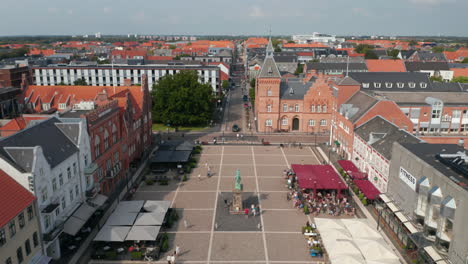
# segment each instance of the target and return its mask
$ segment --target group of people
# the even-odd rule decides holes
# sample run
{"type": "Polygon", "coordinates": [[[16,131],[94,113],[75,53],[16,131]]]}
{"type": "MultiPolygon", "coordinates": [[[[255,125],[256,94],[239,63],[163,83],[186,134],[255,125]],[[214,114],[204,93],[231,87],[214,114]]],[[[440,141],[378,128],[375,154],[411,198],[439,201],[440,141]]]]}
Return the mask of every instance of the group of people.
{"type": "Polygon", "coordinates": [[[283,171],[283,175],[287,182],[288,189],[291,190],[286,195],[287,200],[292,201],[294,208],[303,209],[305,205],[307,205],[310,213],[317,217],[320,213],[336,216],[343,214],[350,216],[355,216],[355,209],[348,201],[346,197],[338,198],[334,191],[319,191],[316,193],[310,192],[310,190],[300,189],[297,183],[297,177],[291,169],[283,171]]]}
{"type": "Polygon", "coordinates": [[[260,214],[260,208],[256,205],[252,204],[250,208],[249,210],[249,208],[245,208],[244,211],[246,218],[250,217],[249,216],[249,215],[256,216],[260,214]]]}
{"type": "Polygon", "coordinates": [[[168,255],[166,261],[167,259],[168,264],[175,264],[176,262],[176,257],[179,256],[180,252],[180,247],[178,246],[176,246],[175,251],[172,253],[174,254],[168,255]]]}

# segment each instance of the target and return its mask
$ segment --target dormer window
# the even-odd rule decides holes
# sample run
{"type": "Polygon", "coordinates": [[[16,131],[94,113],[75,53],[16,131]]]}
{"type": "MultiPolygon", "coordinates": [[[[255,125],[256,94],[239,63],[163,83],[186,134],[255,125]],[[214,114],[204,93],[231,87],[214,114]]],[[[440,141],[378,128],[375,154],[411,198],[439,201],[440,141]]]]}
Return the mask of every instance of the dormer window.
{"type": "Polygon", "coordinates": [[[385,84],[386,88],[392,88],[393,84],[389,82],[386,82],[385,84]]]}
{"type": "Polygon", "coordinates": [[[268,74],[271,75],[272,75],[273,72],[271,66],[268,68],[268,74]]]}
{"type": "Polygon", "coordinates": [[[289,94],[291,95],[294,94],[294,91],[291,87],[289,90],[289,94]]]}
{"type": "Polygon", "coordinates": [[[375,81],[374,86],[376,88],[380,88],[381,87],[381,83],[376,83],[375,81]]]}
{"type": "Polygon", "coordinates": [[[421,88],[426,88],[427,87],[427,83],[423,82],[420,83],[421,88]]]}
{"type": "Polygon", "coordinates": [[[64,103],[60,103],[59,105],[59,109],[63,110],[64,109],[66,108],[66,104],[64,103]]]}
{"type": "Polygon", "coordinates": [[[364,83],[362,84],[363,88],[369,88],[369,83],[364,83]]]}
{"type": "Polygon", "coordinates": [[[407,85],[409,85],[409,88],[415,88],[416,84],[413,82],[411,82],[407,85]]]}
{"type": "Polygon", "coordinates": [[[271,90],[268,90],[267,92],[267,96],[271,96],[272,94],[271,90]]]}
{"type": "Polygon", "coordinates": [[[398,88],[403,88],[404,87],[404,83],[400,82],[398,82],[397,85],[398,88]]]}

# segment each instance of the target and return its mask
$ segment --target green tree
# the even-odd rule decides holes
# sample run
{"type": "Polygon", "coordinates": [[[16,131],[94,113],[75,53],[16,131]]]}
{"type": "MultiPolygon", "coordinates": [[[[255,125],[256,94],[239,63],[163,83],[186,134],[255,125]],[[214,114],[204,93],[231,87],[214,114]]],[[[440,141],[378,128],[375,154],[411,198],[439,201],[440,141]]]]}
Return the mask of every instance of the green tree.
{"type": "Polygon", "coordinates": [[[170,45],[169,47],[171,50],[176,49],[176,45],[170,45]]]}
{"type": "Polygon", "coordinates": [[[229,88],[229,82],[227,80],[223,80],[222,83],[222,88],[226,90],[227,89],[229,88]]]}
{"type": "Polygon", "coordinates": [[[182,71],[174,75],[167,75],[158,81],[158,83],[153,85],[152,95],[153,101],[153,122],[167,124],[173,126],[189,126],[206,125],[211,120],[215,105],[215,99],[212,88],[209,84],[203,84],[198,82],[198,76],[196,72],[192,71],[182,71]]]}
{"type": "Polygon", "coordinates": [[[278,47],[278,46],[274,48],[274,52],[281,52],[282,51],[280,47],[278,47]]]}
{"type": "Polygon", "coordinates": [[[418,43],[416,40],[411,40],[411,42],[410,40],[408,44],[411,46],[415,46],[419,44],[418,43]]]}
{"type": "Polygon", "coordinates": [[[290,44],[295,43],[293,40],[290,40],[286,43],[290,44]]]}
{"type": "Polygon", "coordinates": [[[365,59],[378,59],[378,57],[376,53],[372,50],[367,50],[365,53],[365,59]]]}
{"type": "Polygon", "coordinates": [[[362,54],[364,54],[369,50],[375,49],[373,47],[373,46],[366,44],[360,44],[355,47],[355,52],[362,54]]]}
{"type": "Polygon", "coordinates": [[[400,50],[396,49],[391,49],[393,50],[389,50],[388,49],[387,54],[390,56],[395,59],[399,58],[398,57],[398,53],[399,55],[400,50]]]}
{"type": "Polygon", "coordinates": [[[445,50],[444,47],[440,46],[436,46],[432,48],[432,51],[435,53],[441,53],[445,50]]]}
{"type": "Polygon", "coordinates": [[[461,76],[453,78],[451,82],[467,83],[468,83],[468,76],[461,76]]]}
{"type": "Polygon", "coordinates": [[[80,78],[80,79],[75,80],[73,84],[77,86],[86,86],[88,85],[85,79],[84,78],[80,78]]]}
{"type": "Polygon", "coordinates": [[[249,95],[251,102],[252,106],[254,104],[255,100],[255,88],[250,88],[249,91],[249,95]]]}
{"type": "Polygon", "coordinates": [[[468,58],[464,58],[461,62],[462,63],[468,63],[468,58]]]}
{"type": "Polygon", "coordinates": [[[430,80],[434,82],[442,82],[443,80],[441,76],[433,76],[429,78],[431,79],[430,80]]]}
{"type": "Polygon", "coordinates": [[[294,75],[298,75],[303,73],[303,64],[299,63],[298,64],[298,65],[294,74],[294,75]]]}
{"type": "Polygon", "coordinates": [[[254,78],[253,77],[250,81],[250,86],[251,88],[255,88],[256,84],[256,79],[254,78]]]}

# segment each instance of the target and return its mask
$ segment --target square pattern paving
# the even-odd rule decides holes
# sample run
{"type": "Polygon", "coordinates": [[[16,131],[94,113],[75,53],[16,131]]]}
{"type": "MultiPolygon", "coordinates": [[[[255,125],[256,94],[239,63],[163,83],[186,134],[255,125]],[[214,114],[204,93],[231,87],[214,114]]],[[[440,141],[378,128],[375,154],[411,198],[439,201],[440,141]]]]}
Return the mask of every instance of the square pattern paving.
{"type": "Polygon", "coordinates": [[[217,263],[267,263],[267,259],[275,264],[286,263],[309,263],[315,260],[308,255],[305,238],[300,233],[300,229],[308,219],[300,210],[294,208],[291,202],[286,200],[287,190],[283,172],[292,163],[317,164],[316,158],[308,147],[298,148],[280,148],[276,146],[219,146],[203,146],[202,154],[196,158],[200,161],[188,176],[188,180],[183,182],[171,177],[167,186],[142,184],[133,197],[134,200],[166,200],[171,201],[179,216],[179,220],[170,229],[162,230],[170,235],[170,250],[161,256],[160,261],[165,261],[167,255],[172,253],[177,245],[181,248],[181,253],[176,262],[217,263]],[[250,208],[251,204],[260,205],[261,215],[245,217],[245,215],[231,215],[223,200],[231,201],[237,168],[240,169],[244,191],[243,195],[244,205],[250,208]],[[211,169],[213,177],[207,177],[207,169],[206,163],[211,169]]]}

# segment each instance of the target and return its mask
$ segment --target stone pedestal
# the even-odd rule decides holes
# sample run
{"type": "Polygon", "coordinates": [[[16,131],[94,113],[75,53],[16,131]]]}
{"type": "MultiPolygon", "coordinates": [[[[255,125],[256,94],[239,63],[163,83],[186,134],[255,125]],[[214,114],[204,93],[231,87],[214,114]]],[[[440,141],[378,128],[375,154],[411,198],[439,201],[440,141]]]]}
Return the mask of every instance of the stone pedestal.
{"type": "Polygon", "coordinates": [[[234,191],[233,189],[233,196],[232,203],[230,207],[230,213],[233,214],[244,214],[243,208],[242,193],[240,190],[235,189],[234,191]]]}

